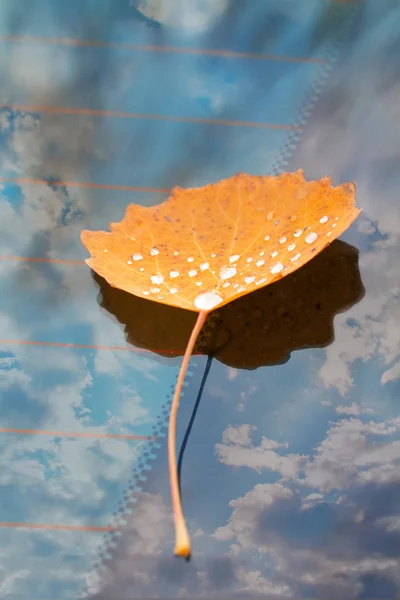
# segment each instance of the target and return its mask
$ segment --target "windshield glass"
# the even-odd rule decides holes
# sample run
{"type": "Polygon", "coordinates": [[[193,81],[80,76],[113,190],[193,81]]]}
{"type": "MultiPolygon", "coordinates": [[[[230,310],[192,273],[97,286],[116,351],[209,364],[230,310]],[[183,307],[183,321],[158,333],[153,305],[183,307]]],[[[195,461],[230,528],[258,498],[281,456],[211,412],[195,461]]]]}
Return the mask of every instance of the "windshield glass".
{"type": "Polygon", "coordinates": [[[2,97],[0,111],[0,264],[1,268],[0,317],[0,596],[9,600],[50,600],[203,597],[211,598],[394,598],[400,594],[400,462],[399,363],[400,135],[400,10],[398,1],[193,0],[189,1],[36,0],[30,3],[2,0],[0,8],[0,66],[2,97]],[[308,180],[329,176],[335,185],[354,180],[361,214],[339,239],[299,271],[299,278],[280,281],[213,316],[191,360],[178,415],[177,432],[183,506],[194,549],[189,563],[175,558],[166,442],[169,408],[193,314],[144,300],[140,303],[111,286],[84,264],[89,255],[79,239],[83,229],[108,231],[110,222],[119,222],[131,202],[148,208],[165,200],[173,186],[196,187],[242,172],[254,175],[276,175],[301,168],[308,180]]]}

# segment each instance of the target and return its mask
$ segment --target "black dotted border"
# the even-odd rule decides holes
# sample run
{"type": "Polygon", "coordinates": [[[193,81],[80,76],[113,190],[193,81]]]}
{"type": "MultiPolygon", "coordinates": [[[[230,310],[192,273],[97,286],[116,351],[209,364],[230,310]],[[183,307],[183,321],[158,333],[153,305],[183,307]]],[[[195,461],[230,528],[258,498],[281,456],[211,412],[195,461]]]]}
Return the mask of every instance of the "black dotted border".
{"type": "MultiPolygon", "coordinates": [[[[97,577],[101,578],[101,571],[105,569],[108,562],[112,560],[113,551],[117,544],[118,538],[122,535],[121,531],[127,523],[125,517],[128,517],[137,501],[137,494],[143,491],[143,484],[148,480],[148,475],[152,469],[152,465],[158,456],[158,451],[162,446],[162,439],[165,438],[168,430],[167,426],[175,385],[170,385],[170,391],[167,395],[165,403],[161,407],[161,411],[155,424],[152,428],[152,432],[150,437],[154,438],[146,442],[143,451],[132,472],[132,475],[128,482],[128,485],[122,493],[122,499],[118,503],[118,508],[113,514],[110,527],[116,529],[105,533],[103,536],[103,546],[92,563],[92,573],[97,571],[97,577]]],[[[190,379],[194,373],[195,364],[192,364],[189,368],[186,375],[181,397],[184,398],[190,379]]],[[[93,593],[90,586],[86,585],[82,591],[83,597],[88,596],[93,593]]]]}
{"type": "MultiPolygon", "coordinates": [[[[338,31],[336,37],[327,44],[327,57],[324,63],[319,67],[315,78],[300,108],[294,123],[294,126],[301,128],[289,131],[277,158],[272,170],[272,175],[278,175],[286,171],[294,150],[298,144],[300,139],[304,133],[304,129],[321,95],[333,68],[339,58],[343,45],[349,38],[352,28],[355,19],[363,3],[359,3],[345,6],[339,8],[343,11],[342,19],[338,19],[337,27],[338,31]]],[[[339,7],[331,5],[333,9],[338,11],[339,7]]]]}

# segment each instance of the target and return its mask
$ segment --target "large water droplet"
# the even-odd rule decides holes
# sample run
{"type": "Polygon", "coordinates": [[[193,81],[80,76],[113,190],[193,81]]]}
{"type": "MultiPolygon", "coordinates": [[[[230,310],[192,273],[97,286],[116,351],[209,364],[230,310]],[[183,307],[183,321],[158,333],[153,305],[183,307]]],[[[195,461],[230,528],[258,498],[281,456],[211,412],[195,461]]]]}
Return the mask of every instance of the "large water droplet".
{"type": "Polygon", "coordinates": [[[209,290],[200,294],[195,298],[194,303],[195,307],[201,310],[210,311],[218,305],[224,300],[224,296],[219,292],[215,290],[209,290]]]}
{"type": "Polygon", "coordinates": [[[158,274],[159,275],[152,275],[150,278],[152,283],[157,284],[162,284],[164,280],[164,278],[162,275],[158,274]]]}
{"type": "Polygon", "coordinates": [[[197,271],[196,269],[192,269],[191,271],[190,269],[188,273],[189,277],[195,277],[193,276],[197,275],[197,271]]]}
{"type": "Polygon", "coordinates": [[[293,233],[294,237],[300,237],[302,235],[303,231],[302,229],[298,229],[293,233]]]}
{"type": "Polygon", "coordinates": [[[179,271],[173,270],[171,271],[170,272],[170,277],[173,278],[179,277],[180,274],[179,271]]]}
{"type": "Polygon", "coordinates": [[[245,282],[246,284],[250,284],[254,282],[255,280],[255,276],[246,276],[245,278],[245,282]]]}
{"type": "Polygon", "coordinates": [[[201,264],[200,266],[200,270],[203,271],[207,270],[209,267],[209,263],[206,262],[206,263],[201,264]]]}
{"type": "Polygon", "coordinates": [[[142,254],[138,253],[135,253],[132,257],[133,260],[135,261],[139,261],[143,259],[143,258],[142,254]]]}
{"type": "Polygon", "coordinates": [[[282,263],[278,262],[270,269],[270,271],[272,274],[276,274],[282,271],[283,270],[283,266],[282,263]]]}
{"type": "Polygon", "coordinates": [[[220,278],[223,279],[229,279],[236,275],[236,268],[234,267],[223,266],[220,270],[220,278]]]}
{"type": "Polygon", "coordinates": [[[153,256],[155,256],[159,254],[159,252],[158,248],[154,247],[152,249],[151,247],[150,254],[153,256]]]}
{"type": "Polygon", "coordinates": [[[322,224],[326,223],[328,221],[328,217],[326,216],[324,216],[318,221],[322,224]]]}
{"type": "Polygon", "coordinates": [[[229,261],[231,263],[233,263],[237,261],[240,257],[240,255],[236,255],[238,254],[230,256],[229,261]]]}
{"type": "Polygon", "coordinates": [[[310,232],[305,238],[305,242],[308,244],[310,244],[316,241],[318,237],[318,234],[314,232],[310,232]]]}

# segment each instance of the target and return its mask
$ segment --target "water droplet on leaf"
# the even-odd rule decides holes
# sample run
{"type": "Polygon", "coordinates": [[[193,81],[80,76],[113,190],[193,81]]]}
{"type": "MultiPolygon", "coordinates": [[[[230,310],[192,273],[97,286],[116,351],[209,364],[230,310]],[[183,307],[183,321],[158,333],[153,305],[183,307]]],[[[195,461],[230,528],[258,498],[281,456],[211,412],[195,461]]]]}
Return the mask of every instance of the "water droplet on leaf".
{"type": "Polygon", "coordinates": [[[164,278],[162,275],[158,274],[159,275],[152,275],[150,278],[152,283],[157,284],[162,284],[164,280],[164,278]]]}
{"type": "Polygon", "coordinates": [[[316,241],[318,237],[318,234],[314,232],[310,232],[305,238],[305,242],[308,244],[310,244],[316,241]]]}
{"type": "Polygon", "coordinates": [[[221,303],[225,299],[221,293],[214,290],[208,290],[200,294],[195,298],[194,303],[195,307],[202,311],[210,311],[221,303]]]}
{"type": "Polygon", "coordinates": [[[235,276],[237,272],[235,267],[231,267],[223,266],[220,270],[220,278],[223,279],[227,279],[231,278],[235,276]]]}
{"type": "Polygon", "coordinates": [[[272,274],[276,274],[282,271],[283,270],[283,266],[282,263],[278,262],[270,269],[270,271],[272,274]]]}

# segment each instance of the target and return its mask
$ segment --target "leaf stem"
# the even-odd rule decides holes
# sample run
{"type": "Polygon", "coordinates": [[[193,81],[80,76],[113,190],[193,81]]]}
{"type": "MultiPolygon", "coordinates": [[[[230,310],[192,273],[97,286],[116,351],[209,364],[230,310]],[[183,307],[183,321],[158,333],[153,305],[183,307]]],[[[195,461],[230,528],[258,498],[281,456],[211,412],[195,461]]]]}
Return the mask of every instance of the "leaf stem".
{"type": "Polygon", "coordinates": [[[183,513],[179,488],[176,455],[176,424],[177,414],[182,387],[190,359],[198,336],[207,318],[208,311],[201,311],[199,314],[187,345],[181,366],[172,402],[169,422],[168,443],[168,453],[169,471],[171,495],[175,526],[175,555],[181,557],[190,558],[191,550],[191,544],[183,513]]]}

